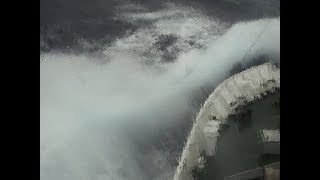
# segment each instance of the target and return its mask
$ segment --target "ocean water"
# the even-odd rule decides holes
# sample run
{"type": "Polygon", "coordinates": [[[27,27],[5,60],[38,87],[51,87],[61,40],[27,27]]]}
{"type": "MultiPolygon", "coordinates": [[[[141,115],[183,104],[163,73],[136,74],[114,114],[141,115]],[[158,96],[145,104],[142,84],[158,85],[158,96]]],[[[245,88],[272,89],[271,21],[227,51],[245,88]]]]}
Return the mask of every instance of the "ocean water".
{"type": "MultiPolygon", "coordinates": [[[[108,1],[40,0],[40,163],[40,175],[42,180],[51,180],[126,179],[130,180],[171,179],[193,120],[203,101],[219,82],[223,81],[230,73],[235,64],[243,62],[252,62],[266,57],[267,61],[280,62],[280,32],[279,1],[198,1],[165,1],[161,3],[157,1],[108,1]]],[[[250,63],[244,64],[242,68],[250,67],[250,63]]]]}

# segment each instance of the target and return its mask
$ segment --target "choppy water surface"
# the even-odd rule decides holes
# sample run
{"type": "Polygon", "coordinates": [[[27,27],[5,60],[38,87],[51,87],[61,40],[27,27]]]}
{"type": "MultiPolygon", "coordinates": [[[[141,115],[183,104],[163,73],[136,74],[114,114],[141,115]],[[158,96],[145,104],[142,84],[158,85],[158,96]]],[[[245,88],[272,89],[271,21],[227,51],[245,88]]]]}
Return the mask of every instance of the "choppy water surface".
{"type": "Polygon", "coordinates": [[[100,179],[107,180],[117,179],[134,180],[171,179],[188,133],[192,125],[192,121],[204,100],[217,84],[225,79],[234,65],[245,59],[252,62],[265,56],[267,61],[280,62],[280,18],[279,1],[275,0],[260,1],[256,0],[242,0],[192,1],[176,0],[172,1],[140,0],[40,0],[40,126],[40,175],[42,180],[93,180],[100,179]],[[244,57],[249,48],[251,53],[244,57]]]}

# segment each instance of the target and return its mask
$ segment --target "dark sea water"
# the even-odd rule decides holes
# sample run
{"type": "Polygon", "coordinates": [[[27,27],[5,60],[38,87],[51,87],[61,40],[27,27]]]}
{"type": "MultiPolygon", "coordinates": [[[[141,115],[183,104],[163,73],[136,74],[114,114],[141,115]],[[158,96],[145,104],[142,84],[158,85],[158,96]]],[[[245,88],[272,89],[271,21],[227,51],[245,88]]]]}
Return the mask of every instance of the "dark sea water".
{"type": "MultiPolygon", "coordinates": [[[[96,51],[101,50],[101,46],[111,42],[120,37],[124,36],[126,31],[135,31],[154,22],[147,19],[143,22],[125,22],[124,20],[114,19],[117,13],[139,12],[138,7],[123,11],[119,10],[119,7],[123,7],[129,4],[133,4],[142,5],[149,12],[153,13],[166,8],[165,3],[170,1],[144,0],[127,0],[129,1],[117,0],[40,0],[40,51],[45,52],[53,50],[66,51],[96,51]],[[91,42],[91,47],[84,47],[79,39],[83,39],[91,42]]],[[[171,0],[170,2],[181,4],[185,6],[198,8],[204,13],[209,16],[217,18],[222,21],[229,24],[233,24],[240,21],[280,16],[280,0],[171,0]]]]}
{"type": "Polygon", "coordinates": [[[189,131],[202,103],[220,82],[229,76],[249,67],[267,61],[280,62],[279,32],[280,28],[280,1],[276,0],[173,0],[169,1],[147,0],[40,0],[40,126],[40,175],[42,180],[113,180],[160,180],[172,178],[189,131]],[[251,63],[241,63],[244,58],[251,63]],[[249,48],[251,53],[244,57],[249,48]],[[260,38],[261,31],[265,33],[260,38]],[[254,42],[254,48],[250,48],[254,42]]]}

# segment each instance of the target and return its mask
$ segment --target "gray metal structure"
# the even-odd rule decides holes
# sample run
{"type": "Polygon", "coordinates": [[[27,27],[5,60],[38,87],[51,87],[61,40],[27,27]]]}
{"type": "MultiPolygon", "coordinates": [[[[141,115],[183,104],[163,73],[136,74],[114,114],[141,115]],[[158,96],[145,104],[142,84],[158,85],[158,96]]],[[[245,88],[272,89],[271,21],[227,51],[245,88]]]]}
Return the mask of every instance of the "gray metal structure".
{"type": "Polygon", "coordinates": [[[276,180],[280,179],[280,167],[280,162],[276,162],[278,163],[273,163],[263,167],[259,167],[254,169],[249,170],[238,173],[231,176],[225,177],[224,180],[241,180],[258,179],[262,179],[260,180],[267,179],[271,179],[276,180]],[[269,170],[273,170],[273,172],[279,172],[279,173],[269,173],[272,172],[272,171],[269,170]]]}
{"type": "Polygon", "coordinates": [[[279,155],[280,153],[280,131],[278,130],[268,130],[264,129],[259,131],[259,135],[261,140],[262,146],[263,154],[272,154],[279,155]]]}

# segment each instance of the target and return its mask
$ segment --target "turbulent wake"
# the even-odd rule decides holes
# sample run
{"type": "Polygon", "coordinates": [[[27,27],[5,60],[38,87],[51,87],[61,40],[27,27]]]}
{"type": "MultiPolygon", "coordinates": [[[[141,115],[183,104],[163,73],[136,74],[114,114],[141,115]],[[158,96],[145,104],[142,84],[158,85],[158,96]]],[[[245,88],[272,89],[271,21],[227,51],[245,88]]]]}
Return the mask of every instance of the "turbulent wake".
{"type": "Polygon", "coordinates": [[[249,61],[267,55],[270,61],[280,62],[280,19],[264,19],[231,25],[205,15],[195,9],[169,3],[166,8],[155,13],[149,13],[139,6],[128,5],[119,9],[119,13],[114,18],[129,22],[150,23],[134,32],[127,31],[126,35],[103,47],[102,56],[92,56],[88,54],[70,54],[55,52],[44,54],[40,66],[40,116],[41,122],[40,156],[41,180],[57,180],[120,179],[129,180],[172,179],[179,158],[194,116],[197,110],[191,102],[199,93],[203,87],[210,91],[225,78],[234,64],[240,62],[250,48],[250,52],[245,58],[249,61]]]}

